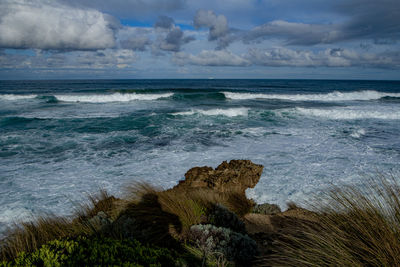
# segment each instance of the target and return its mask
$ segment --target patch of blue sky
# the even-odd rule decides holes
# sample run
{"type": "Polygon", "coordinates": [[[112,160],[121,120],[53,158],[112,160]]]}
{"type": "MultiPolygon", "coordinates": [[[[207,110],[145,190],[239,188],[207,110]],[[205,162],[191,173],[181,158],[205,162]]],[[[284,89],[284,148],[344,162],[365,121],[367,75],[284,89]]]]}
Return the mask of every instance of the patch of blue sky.
{"type": "Polygon", "coordinates": [[[153,27],[154,23],[154,22],[145,21],[141,21],[129,19],[122,19],[121,18],[120,23],[125,26],[138,27],[145,27],[143,28],[153,27]]]}

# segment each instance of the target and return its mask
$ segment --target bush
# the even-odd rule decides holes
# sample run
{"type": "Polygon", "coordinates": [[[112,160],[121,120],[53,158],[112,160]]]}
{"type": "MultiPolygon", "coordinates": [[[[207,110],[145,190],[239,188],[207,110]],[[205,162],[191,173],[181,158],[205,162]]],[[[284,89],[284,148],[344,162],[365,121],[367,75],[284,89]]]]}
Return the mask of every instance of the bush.
{"type": "Polygon", "coordinates": [[[257,255],[257,247],[256,242],[246,235],[235,232],[229,229],[208,224],[209,225],[195,225],[190,228],[189,238],[195,245],[198,248],[202,251],[203,257],[207,257],[208,255],[222,253],[229,260],[234,260],[238,262],[249,262],[257,255]]]}
{"type": "Polygon", "coordinates": [[[239,217],[234,213],[230,211],[224,206],[221,204],[216,204],[210,214],[208,219],[209,223],[214,225],[220,227],[228,228],[236,232],[245,233],[245,225],[243,221],[239,219],[239,217]]]}
{"type": "Polygon", "coordinates": [[[123,240],[119,240],[107,238],[97,238],[89,239],[80,237],[75,240],[68,239],[62,240],[54,240],[44,245],[39,249],[32,253],[20,253],[14,261],[0,263],[0,266],[92,266],[94,265],[101,266],[175,266],[174,258],[170,251],[164,248],[160,248],[145,246],[137,241],[123,240]]]}

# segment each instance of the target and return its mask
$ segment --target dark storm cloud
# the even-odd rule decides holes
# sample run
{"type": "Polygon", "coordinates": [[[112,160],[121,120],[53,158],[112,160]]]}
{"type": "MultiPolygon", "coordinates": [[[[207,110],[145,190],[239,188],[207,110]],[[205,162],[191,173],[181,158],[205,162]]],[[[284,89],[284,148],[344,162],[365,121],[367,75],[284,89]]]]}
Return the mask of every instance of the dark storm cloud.
{"type": "Polygon", "coordinates": [[[339,1],[334,5],[333,9],[337,14],[338,19],[343,20],[343,22],[334,22],[327,24],[311,24],[294,22],[290,22],[282,20],[271,21],[254,28],[244,35],[243,40],[248,43],[253,40],[277,38],[284,39],[287,45],[306,45],[329,44],[347,41],[368,40],[372,40],[377,44],[387,44],[394,43],[400,39],[400,5],[398,0],[385,0],[381,1],[369,0],[349,0],[347,1],[339,1]]]}
{"type": "Polygon", "coordinates": [[[162,40],[159,47],[163,50],[166,51],[171,51],[176,52],[180,51],[182,45],[194,40],[194,37],[190,36],[185,37],[183,31],[178,27],[174,27],[169,31],[164,40],[162,40]]]}
{"type": "Polygon", "coordinates": [[[154,26],[156,28],[162,28],[167,29],[171,28],[174,24],[174,20],[171,18],[167,16],[159,16],[159,17],[155,23],[154,26]]]}
{"type": "Polygon", "coordinates": [[[344,25],[342,29],[348,39],[370,38],[378,42],[382,39],[393,40],[400,40],[400,2],[397,0],[383,0],[379,1],[371,0],[352,0],[350,1],[342,1],[334,7],[339,11],[351,17],[349,21],[344,25]]]}
{"type": "Polygon", "coordinates": [[[400,52],[368,53],[362,53],[352,50],[340,48],[331,48],[315,52],[307,50],[294,50],[281,47],[282,48],[264,49],[250,49],[245,58],[255,65],[278,67],[288,66],[297,67],[361,67],[384,68],[394,69],[400,66],[400,52]]]}
{"type": "Polygon", "coordinates": [[[180,51],[182,45],[194,40],[195,38],[191,36],[186,36],[179,26],[176,26],[174,21],[172,18],[165,16],[160,16],[154,25],[155,30],[159,34],[156,43],[153,47],[153,53],[158,54],[157,49],[165,51],[177,52],[180,51]]]}
{"type": "Polygon", "coordinates": [[[16,48],[20,49],[29,48],[63,50],[92,50],[108,48],[115,46],[115,33],[120,24],[112,17],[95,10],[91,10],[74,8],[60,4],[56,2],[43,1],[27,1],[29,0],[15,1],[6,0],[0,2],[0,47],[7,48],[16,48]]]}
{"type": "Polygon", "coordinates": [[[217,15],[211,10],[198,10],[194,18],[194,25],[196,29],[203,28],[209,28],[209,33],[208,37],[209,41],[218,41],[218,49],[226,48],[229,44],[235,40],[235,37],[231,34],[231,31],[229,27],[227,18],[223,15],[217,15]]]}

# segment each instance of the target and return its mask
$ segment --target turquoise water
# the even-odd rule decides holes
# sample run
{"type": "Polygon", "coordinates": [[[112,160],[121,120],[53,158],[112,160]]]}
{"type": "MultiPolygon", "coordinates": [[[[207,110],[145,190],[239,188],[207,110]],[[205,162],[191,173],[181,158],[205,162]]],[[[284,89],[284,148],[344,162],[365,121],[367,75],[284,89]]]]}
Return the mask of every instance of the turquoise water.
{"type": "Polygon", "coordinates": [[[0,233],[12,220],[27,219],[32,215],[40,213],[71,214],[75,203],[85,198],[85,194],[104,188],[118,196],[123,195],[123,186],[133,180],[147,181],[159,186],[168,187],[175,185],[190,167],[207,165],[215,167],[223,160],[248,159],[265,166],[263,175],[256,188],[246,193],[258,202],[277,203],[284,208],[287,201],[303,201],[332,184],[361,184],[366,174],[380,172],[400,173],[400,82],[356,81],[274,80],[81,80],[76,81],[0,81],[0,207],[0,233]]]}

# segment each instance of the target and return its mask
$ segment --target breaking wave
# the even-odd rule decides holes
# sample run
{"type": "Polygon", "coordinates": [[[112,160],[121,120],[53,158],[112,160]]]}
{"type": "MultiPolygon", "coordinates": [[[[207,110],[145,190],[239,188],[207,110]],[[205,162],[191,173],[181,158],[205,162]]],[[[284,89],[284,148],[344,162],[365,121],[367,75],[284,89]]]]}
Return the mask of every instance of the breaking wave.
{"type": "Polygon", "coordinates": [[[12,101],[16,100],[29,99],[35,98],[38,96],[36,95],[31,94],[27,95],[23,95],[11,94],[1,94],[0,97],[1,100],[7,100],[12,101]]]}
{"type": "Polygon", "coordinates": [[[208,116],[216,116],[220,115],[229,117],[244,116],[248,116],[248,109],[246,108],[231,108],[229,109],[214,109],[206,110],[196,109],[188,111],[182,112],[178,112],[171,114],[174,115],[183,115],[181,116],[189,115],[200,114],[208,116]]]}
{"type": "Polygon", "coordinates": [[[338,120],[346,120],[367,119],[371,119],[392,120],[400,120],[400,111],[378,111],[366,110],[344,109],[320,109],[296,108],[296,112],[308,116],[320,117],[324,118],[338,120]]]}
{"type": "Polygon", "coordinates": [[[174,93],[154,94],[141,94],[131,93],[127,94],[117,93],[112,94],[104,94],[82,95],[55,95],[57,100],[67,102],[75,102],[96,103],[119,102],[125,102],[139,100],[156,100],[162,98],[166,98],[171,97],[174,93]]]}
{"type": "Polygon", "coordinates": [[[252,93],[243,93],[223,92],[226,98],[237,100],[262,99],[275,99],[279,100],[302,101],[323,101],[332,102],[339,101],[376,100],[387,97],[400,97],[400,93],[389,93],[381,92],[370,90],[363,90],[365,91],[347,92],[346,93],[337,91],[325,94],[274,94],[252,93]]]}

